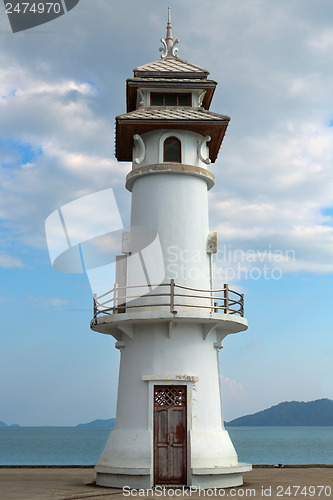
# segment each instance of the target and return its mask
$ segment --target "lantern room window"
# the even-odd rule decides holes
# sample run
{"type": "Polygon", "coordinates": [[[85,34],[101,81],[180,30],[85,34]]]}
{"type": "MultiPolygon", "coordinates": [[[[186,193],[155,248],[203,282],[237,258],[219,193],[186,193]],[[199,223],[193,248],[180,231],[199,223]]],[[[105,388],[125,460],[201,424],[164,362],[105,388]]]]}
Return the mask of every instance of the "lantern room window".
{"type": "Polygon", "coordinates": [[[151,95],[151,105],[154,106],[191,106],[192,102],[191,93],[179,93],[181,94],[173,93],[161,93],[153,92],[149,95],[151,95]]]}
{"type": "Polygon", "coordinates": [[[172,162],[181,163],[181,143],[179,139],[175,137],[168,137],[164,142],[163,150],[164,152],[164,162],[172,162]]]}

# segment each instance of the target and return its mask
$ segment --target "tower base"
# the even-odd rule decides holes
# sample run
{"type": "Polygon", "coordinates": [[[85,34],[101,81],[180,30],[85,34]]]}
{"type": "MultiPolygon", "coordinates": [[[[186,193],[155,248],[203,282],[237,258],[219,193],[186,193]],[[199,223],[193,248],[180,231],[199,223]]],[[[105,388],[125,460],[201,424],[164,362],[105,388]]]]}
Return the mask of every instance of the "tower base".
{"type": "Polygon", "coordinates": [[[215,488],[227,488],[239,486],[243,485],[243,473],[252,470],[252,464],[243,463],[239,463],[235,466],[232,466],[219,468],[205,469],[192,469],[192,475],[191,486],[197,487],[202,489],[215,488]]]}
{"type": "MultiPolygon", "coordinates": [[[[154,477],[152,450],[152,432],[147,430],[116,430],[112,431],[105,448],[95,468],[97,484],[104,487],[145,489],[161,484],[154,477]]],[[[244,463],[238,463],[237,456],[227,431],[223,430],[215,431],[193,431],[189,431],[189,451],[186,478],[182,484],[173,484],[173,487],[182,486],[206,489],[211,488],[226,488],[239,486],[243,484],[243,473],[252,470],[252,465],[244,463]]]]}
{"type": "MultiPolygon", "coordinates": [[[[243,485],[243,473],[252,470],[252,465],[245,463],[238,463],[237,466],[232,466],[220,468],[202,469],[192,469],[189,480],[189,486],[202,489],[219,488],[229,488],[243,485]]],[[[116,488],[122,488],[126,487],[140,489],[147,489],[152,487],[152,471],[149,469],[137,469],[111,468],[96,466],[96,484],[100,486],[116,488]]],[[[177,485],[172,486],[177,488],[177,485]]]]}

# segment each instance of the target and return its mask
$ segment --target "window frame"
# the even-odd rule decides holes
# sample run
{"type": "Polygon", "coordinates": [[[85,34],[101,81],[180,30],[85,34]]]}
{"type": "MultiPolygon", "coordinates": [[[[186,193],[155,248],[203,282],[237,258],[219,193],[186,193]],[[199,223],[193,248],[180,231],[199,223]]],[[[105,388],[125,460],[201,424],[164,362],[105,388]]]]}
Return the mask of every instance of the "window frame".
{"type": "Polygon", "coordinates": [[[192,107],[192,93],[190,92],[179,93],[169,92],[150,92],[150,106],[167,106],[165,103],[165,95],[174,95],[176,96],[177,104],[174,106],[181,106],[183,105],[179,105],[178,102],[179,96],[183,96],[185,95],[190,96],[190,104],[183,106],[192,107]],[[163,96],[163,104],[155,105],[157,104],[152,104],[152,95],[155,94],[163,96]]]}
{"type": "Polygon", "coordinates": [[[163,162],[166,163],[182,163],[182,144],[181,140],[177,137],[172,135],[170,135],[163,140],[163,162]],[[179,144],[179,155],[180,161],[168,160],[165,159],[165,143],[171,139],[175,139],[179,144]]]}

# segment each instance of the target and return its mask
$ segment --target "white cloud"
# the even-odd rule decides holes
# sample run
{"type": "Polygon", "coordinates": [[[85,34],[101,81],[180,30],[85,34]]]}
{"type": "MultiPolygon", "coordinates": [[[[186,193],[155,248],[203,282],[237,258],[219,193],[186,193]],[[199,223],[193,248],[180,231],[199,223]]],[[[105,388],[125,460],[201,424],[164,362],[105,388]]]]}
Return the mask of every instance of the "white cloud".
{"type": "Polygon", "coordinates": [[[37,297],[29,295],[27,297],[30,303],[31,302],[37,304],[43,307],[47,307],[62,308],[67,305],[70,301],[61,298],[55,297],[37,297]]]}
{"type": "Polygon", "coordinates": [[[228,166],[226,171],[218,172],[218,183],[222,184],[219,192],[212,193],[211,205],[215,223],[214,228],[219,231],[221,242],[227,242],[232,245],[233,251],[240,249],[245,255],[249,250],[257,252],[256,264],[261,261],[260,255],[270,250],[286,254],[289,250],[294,250],[296,258],[282,261],[280,265],[283,272],[333,272],[333,218],[322,214],[323,208],[333,206],[333,173],[332,169],[333,153],[333,128],[317,123],[303,122],[297,123],[290,121],[277,131],[277,125],[273,123],[273,128],[261,136],[252,136],[242,140],[242,148],[227,149],[227,156],[223,160],[228,166]]]}
{"type": "Polygon", "coordinates": [[[4,252],[0,252],[0,267],[5,268],[21,268],[26,267],[25,265],[19,258],[12,256],[9,255],[4,252]]]}
{"type": "Polygon", "coordinates": [[[316,51],[321,52],[331,51],[333,47],[333,29],[323,30],[320,34],[318,32],[310,37],[309,38],[308,42],[311,48],[315,49],[316,51]]]}
{"type": "MultiPolygon", "coordinates": [[[[212,9],[203,14],[210,30],[202,31],[202,16],[180,4],[173,7],[174,35],[181,37],[180,56],[210,69],[214,78],[220,82],[212,104],[212,110],[232,115],[232,119],[218,162],[211,168],[216,175],[216,185],[211,193],[211,221],[223,241],[243,250],[254,249],[261,255],[269,246],[282,251],[295,249],[297,261],[284,263],[283,272],[296,271],[326,272],[332,268],[333,223],[321,214],[323,208],[333,206],[333,181],[332,160],[333,128],[327,127],[333,112],[332,96],[333,71],[328,63],[333,29],[326,23],[332,8],[327,3],[317,10],[296,0],[293,6],[279,3],[273,6],[262,0],[238,9],[231,3],[222,3],[211,0],[212,9]]],[[[77,21],[73,27],[74,12],[57,24],[57,33],[22,34],[1,53],[0,95],[4,97],[1,103],[0,137],[27,142],[44,153],[23,166],[0,172],[1,185],[0,215],[18,229],[22,241],[34,245],[44,245],[43,222],[54,209],[79,197],[107,187],[114,187],[117,199],[129,200],[123,185],[127,168],[113,160],[114,115],[125,111],[125,79],[131,76],[132,67],[159,58],[159,40],[165,30],[166,6],[146,16],[145,9],[151,4],[144,0],[136,19],[129,20],[126,14],[132,3],[127,1],[116,6],[101,0],[92,13],[88,2],[76,10],[77,21]],[[124,26],[118,21],[126,16],[127,28],[125,42],[116,44],[124,26]],[[151,34],[137,32],[137,25],[143,22],[151,34]],[[87,29],[89,25],[99,26],[99,40],[95,35],[95,29],[87,29]],[[99,47],[114,47],[109,52],[99,47]]],[[[202,5],[196,0],[194,6],[202,5]]]]}
{"type": "Polygon", "coordinates": [[[68,304],[68,301],[60,298],[54,297],[50,298],[44,298],[42,301],[44,306],[47,307],[52,307],[61,308],[68,304]]]}
{"type": "Polygon", "coordinates": [[[226,397],[228,399],[237,399],[243,396],[245,392],[243,385],[239,382],[233,379],[231,379],[222,375],[221,374],[221,379],[223,390],[222,388],[222,392],[226,397]]]}

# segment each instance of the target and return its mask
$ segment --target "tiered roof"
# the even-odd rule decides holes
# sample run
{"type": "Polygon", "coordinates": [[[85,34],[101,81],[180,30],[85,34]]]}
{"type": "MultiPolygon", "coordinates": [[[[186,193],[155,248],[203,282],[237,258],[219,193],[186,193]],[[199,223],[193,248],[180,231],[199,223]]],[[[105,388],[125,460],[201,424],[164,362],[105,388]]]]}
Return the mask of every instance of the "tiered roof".
{"type": "Polygon", "coordinates": [[[161,40],[163,44],[161,59],[138,67],[134,69],[134,78],[127,79],[127,113],[116,117],[116,156],[119,161],[132,161],[133,135],[160,128],[175,129],[184,129],[193,131],[203,135],[210,135],[212,139],[209,144],[210,157],[211,161],[215,161],[225,133],[230,117],[209,111],[210,104],[217,84],[214,80],[208,80],[209,71],[199,66],[177,57],[176,53],[178,40],[173,41],[170,13],[169,9],[166,38],[161,40]],[[137,92],[139,88],[153,88],[163,92],[173,89],[195,89],[205,91],[201,107],[182,106],[150,106],[137,108],[137,92]]]}

